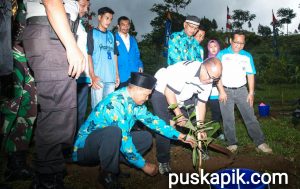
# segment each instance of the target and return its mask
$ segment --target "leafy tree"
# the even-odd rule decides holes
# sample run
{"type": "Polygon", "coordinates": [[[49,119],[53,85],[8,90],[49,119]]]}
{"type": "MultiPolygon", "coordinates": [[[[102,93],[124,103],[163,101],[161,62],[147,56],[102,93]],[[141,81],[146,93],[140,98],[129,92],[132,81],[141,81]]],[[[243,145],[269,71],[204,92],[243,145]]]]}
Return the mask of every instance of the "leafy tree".
{"type": "Polygon", "coordinates": [[[233,17],[232,15],[233,22],[233,26],[236,30],[237,29],[241,30],[244,24],[245,23],[247,22],[248,23],[248,27],[251,28],[252,26],[251,21],[253,21],[255,19],[256,15],[254,14],[250,14],[250,12],[249,11],[245,11],[240,9],[236,10],[233,10],[233,17]]]}
{"type": "Polygon", "coordinates": [[[85,15],[84,16],[82,19],[83,20],[82,22],[84,27],[86,31],[88,31],[94,27],[90,24],[90,22],[92,19],[92,18],[96,16],[96,13],[92,11],[93,12],[89,12],[85,15]]]}
{"type": "Polygon", "coordinates": [[[278,21],[282,24],[287,24],[287,36],[288,34],[288,24],[290,24],[292,20],[292,19],[296,17],[296,13],[294,13],[293,9],[287,8],[280,8],[277,12],[277,16],[282,18],[278,21]]]}
{"type": "Polygon", "coordinates": [[[200,19],[200,25],[204,27],[206,31],[210,30],[212,27],[212,22],[208,19],[204,17],[200,19]]]}
{"type": "Polygon", "coordinates": [[[159,51],[160,50],[162,46],[162,42],[164,41],[164,32],[165,28],[163,23],[165,22],[166,18],[166,14],[168,11],[171,15],[172,21],[172,32],[179,31],[182,29],[184,20],[185,18],[182,14],[178,13],[179,8],[183,8],[183,9],[192,1],[190,0],[164,0],[164,3],[154,4],[150,10],[151,12],[155,12],[157,15],[150,23],[153,28],[153,29],[149,35],[145,35],[148,37],[144,38],[150,40],[155,44],[159,51]]]}
{"type": "Polygon", "coordinates": [[[212,26],[211,26],[214,31],[216,31],[218,27],[217,23],[215,19],[213,19],[212,22],[212,26]]]}
{"type": "Polygon", "coordinates": [[[186,6],[191,3],[191,0],[164,0],[166,4],[167,4],[174,9],[175,9],[176,13],[178,13],[179,9],[185,9],[186,6]]]}
{"type": "Polygon", "coordinates": [[[252,26],[251,22],[256,18],[256,15],[254,14],[249,14],[248,21],[248,25],[249,31],[252,26]]]}
{"type": "Polygon", "coordinates": [[[262,24],[259,24],[258,29],[258,33],[264,37],[269,37],[271,34],[272,33],[270,27],[261,25],[262,24]]]}

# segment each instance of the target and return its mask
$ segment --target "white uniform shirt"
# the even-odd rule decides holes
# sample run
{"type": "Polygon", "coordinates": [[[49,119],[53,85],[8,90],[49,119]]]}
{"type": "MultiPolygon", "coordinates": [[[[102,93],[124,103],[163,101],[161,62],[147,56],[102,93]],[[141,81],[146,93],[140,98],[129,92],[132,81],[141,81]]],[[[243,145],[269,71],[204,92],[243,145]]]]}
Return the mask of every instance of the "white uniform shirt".
{"type": "Polygon", "coordinates": [[[123,34],[119,32],[119,34],[121,38],[124,43],[127,50],[129,53],[130,47],[130,36],[128,33],[126,37],[124,34],[123,34]]]}
{"type": "Polygon", "coordinates": [[[229,87],[240,87],[246,84],[247,80],[246,75],[249,74],[256,74],[256,72],[253,60],[251,54],[243,50],[242,50],[237,54],[232,51],[231,46],[223,50],[218,53],[217,58],[219,58],[222,63],[223,68],[222,75],[222,82],[224,86],[229,87]]]}
{"type": "Polygon", "coordinates": [[[81,20],[78,26],[77,33],[76,33],[78,37],[77,40],[77,44],[79,48],[82,52],[84,56],[86,62],[85,64],[85,68],[84,72],[80,75],[80,79],[81,79],[85,80],[81,82],[88,83],[92,82],[90,81],[88,65],[87,45],[87,32],[86,32],[81,20]]]}
{"type": "Polygon", "coordinates": [[[157,80],[157,84],[155,90],[163,94],[166,87],[167,87],[174,92],[176,96],[177,102],[181,107],[186,100],[190,99],[195,93],[199,100],[203,102],[207,101],[212,89],[212,84],[204,84],[200,82],[199,75],[200,68],[201,62],[195,61],[183,61],[175,64],[171,65],[166,68],[162,68],[156,72],[155,77],[157,80]]]}
{"type": "MultiPolygon", "coordinates": [[[[27,12],[26,17],[26,19],[36,16],[47,16],[44,5],[43,6],[42,0],[24,0],[24,3],[26,7],[27,12]]],[[[79,12],[79,6],[77,1],[73,0],[63,0],[65,9],[68,14],[69,12],[71,20],[74,21],[76,20],[79,12]]]]}

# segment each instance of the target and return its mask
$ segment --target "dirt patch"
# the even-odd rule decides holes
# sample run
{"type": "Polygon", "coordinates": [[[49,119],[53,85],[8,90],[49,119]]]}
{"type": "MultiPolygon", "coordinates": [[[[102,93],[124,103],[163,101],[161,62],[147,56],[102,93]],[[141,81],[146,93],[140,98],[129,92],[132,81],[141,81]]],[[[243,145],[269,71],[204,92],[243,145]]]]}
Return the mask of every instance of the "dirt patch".
{"type": "MultiPolygon", "coordinates": [[[[221,169],[230,168],[246,168],[255,170],[262,173],[266,172],[271,173],[287,173],[289,185],[270,185],[270,189],[300,189],[300,162],[298,158],[292,159],[287,159],[280,156],[270,155],[254,154],[252,153],[248,154],[249,149],[246,147],[236,155],[234,160],[231,162],[227,157],[220,154],[212,153],[210,159],[205,162],[205,170],[210,173],[215,172],[221,169]]],[[[124,165],[120,165],[123,172],[130,173],[130,178],[124,179],[120,179],[124,187],[130,189],[137,189],[141,188],[146,189],[161,189],[168,188],[169,181],[167,176],[158,175],[154,177],[147,176],[141,171],[134,168],[130,168],[124,165]]],[[[69,174],[66,179],[67,183],[77,189],[85,188],[95,189],[101,189],[103,187],[97,182],[99,169],[98,167],[82,167],[74,164],[70,164],[67,166],[69,174]]],[[[173,146],[171,151],[172,157],[171,165],[174,172],[179,173],[191,173],[195,172],[192,163],[191,151],[181,146],[173,146]]],[[[178,185],[173,187],[174,189],[187,188],[208,189],[209,185],[178,185]]],[[[155,156],[155,148],[153,148],[145,157],[146,160],[150,162],[157,162],[155,156]]]]}

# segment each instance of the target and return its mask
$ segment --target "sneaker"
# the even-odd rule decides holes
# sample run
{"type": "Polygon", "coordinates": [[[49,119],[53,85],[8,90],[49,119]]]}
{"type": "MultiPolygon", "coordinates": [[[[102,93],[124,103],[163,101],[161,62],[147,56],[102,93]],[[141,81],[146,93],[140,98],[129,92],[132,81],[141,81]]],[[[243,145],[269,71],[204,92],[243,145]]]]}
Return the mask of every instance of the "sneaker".
{"type": "Polygon", "coordinates": [[[202,156],[202,160],[209,160],[210,158],[209,153],[208,155],[208,150],[205,150],[201,149],[202,154],[201,158],[202,156]]]}
{"type": "Polygon", "coordinates": [[[122,189],[125,187],[122,187],[118,180],[118,179],[117,175],[110,173],[102,171],[102,174],[99,175],[99,179],[100,183],[104,186],[105,189],[122,189]]]}
{"type": "Polygon", "coordinates": [[[237,150],[238,146],[236,145],[231,145],[226,148],[231,151],[233,153],[235,153],[237,150]]]}
{"type": "Polygon", "coordinates": [[[256,150],[257,152],[261,152],[269,154],[272,154],[273,152],[271,148],[265,143],[262,144],[258,145],[260,146],[257,146],[256,150]]]}
{"type": "Polygon", "coordinates": [[[164,163],[159,163],[159,170],[160,174],[165,175],[169,174],[171,171],[170,163],[168,162],[164,163]]]}
{"type": "Polygon", "coordinates": [[[225,140],[225,138],[224,134],[221,134],[216,138],[220,140],[225,140]]]}

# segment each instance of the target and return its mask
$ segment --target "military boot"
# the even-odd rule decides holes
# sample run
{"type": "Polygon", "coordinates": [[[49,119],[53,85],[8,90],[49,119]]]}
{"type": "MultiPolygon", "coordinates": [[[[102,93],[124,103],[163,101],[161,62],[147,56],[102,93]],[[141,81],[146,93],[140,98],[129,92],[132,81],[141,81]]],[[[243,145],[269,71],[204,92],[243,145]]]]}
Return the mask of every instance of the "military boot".
{"type": "Polygon", "coordinates": [[[64,185],[63,177],[63,173],[48,174],[44,174],[36,173],[36,174],[32,183],[30,187],[30,189],[66,189],[64,185]]]}
{"type": "Polygon", "coordinates": [[[19,180],[27,180],[32,179],[33,175],[33,174],[32,170],[26,162],[26,153],[25,151],[21,151],[19,152],[14,152],[9,154],[7,163],[7,167],[4,173],[4,180],[9,182],[19,180]]]}

